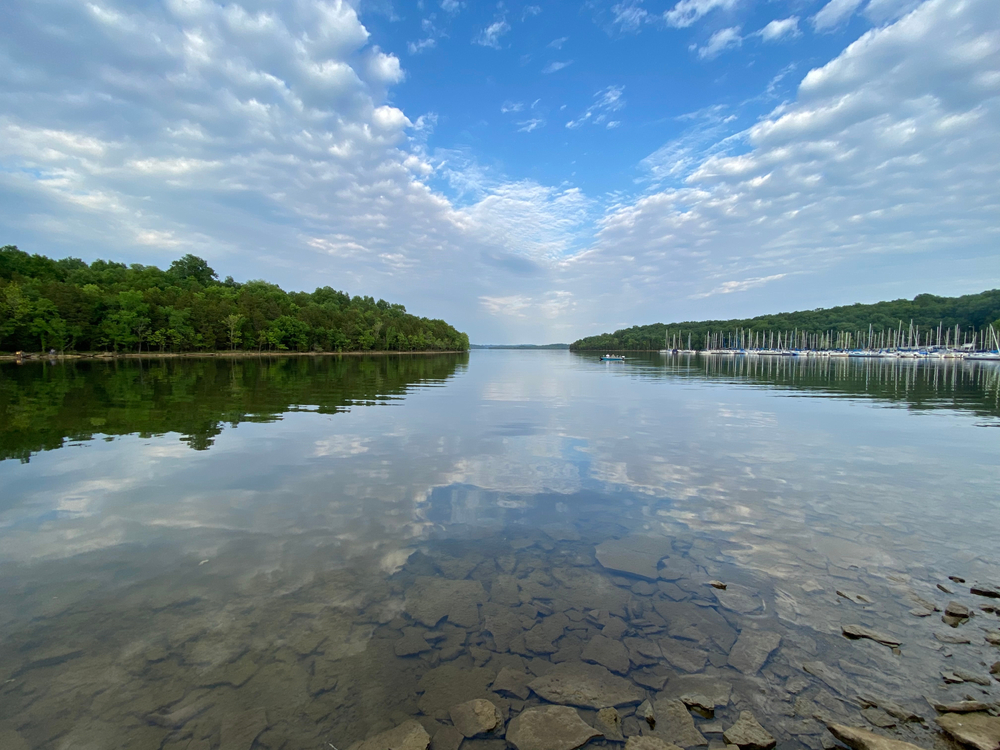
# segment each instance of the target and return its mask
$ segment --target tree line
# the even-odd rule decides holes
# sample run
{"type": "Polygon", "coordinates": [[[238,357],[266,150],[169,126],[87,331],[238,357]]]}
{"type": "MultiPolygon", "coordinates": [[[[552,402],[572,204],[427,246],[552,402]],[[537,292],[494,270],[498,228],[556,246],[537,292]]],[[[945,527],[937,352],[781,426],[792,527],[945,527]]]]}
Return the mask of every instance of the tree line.
{"type": "Polygon", "coordinates": [[[239,283],[228,277],[221,281],[205,260],[189,254],[171,263],[166,271],[154,266],[97,260],[89,264],[77,258],[55,259],[26,253],[11,245],[0,248],[0,351],[39,351],[188,352],[230,350],[314,352],[371,351],[467,351],[469,338],[444,321],[409,315],[404,306],[323,287],[311,292],[287,292],[274,284],[258,280],[239,283]]]}
{"type": "Polygon", "coordinates": [[[902,299],[871,304],[860,304],[759,316],[747,319],[715,320],[638,326],[579,339],[569,346],[574,350],[657,350],[665,347],[665,340],[670,342],[670,348],[685,348],[704,349],[717,344],[713,338],[722,332],[739,332],[751,341],[756,333],[762,337],[769,334],[820,336],[830,336],[832,341],[844,340],[836,334],[851,334],[853,341],[856,332],[896,330],[902,321],[904,331],[912,323],[922,331],[933,329],[954,329],[957,325],[964,331],[982,331],[991,325],[1000,330],[1000,290],[990,290],[981,293],[956,297],[943,297],[927,294],[918,295],[912,300],[902,299]]]}

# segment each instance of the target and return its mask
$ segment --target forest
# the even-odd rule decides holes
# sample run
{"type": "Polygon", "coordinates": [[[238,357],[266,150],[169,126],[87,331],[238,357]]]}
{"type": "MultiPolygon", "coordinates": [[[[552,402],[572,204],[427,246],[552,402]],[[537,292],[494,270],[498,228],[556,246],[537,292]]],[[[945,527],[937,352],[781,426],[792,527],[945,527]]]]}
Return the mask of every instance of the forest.
{"type": "Polygon", "coordinates": [[[990,325],[1000,329],[1000,290],[990,290],[981,293],[956,297],[943,297],[926,294],[917,295],[913,300],[902,299],[871,304],[861,304],[758,316],[753,318],[672,323],[658,323],[624,329],[580,339],[569,345],[572,350],[653,350],[664,348],[666,336],[686,349],[690,336],[691,348],[704,349],[709,334],[727,333],[739,330],[745,334],[787,332],[815,334],[869,332],[870,325],[874,331],[896,330],[901,323],[904,330],[912,323],[924,331],[937,328],[952,329],[958,326],[964,331],[981,331],[990,325]]]}
{"type": "Polygon", "coordinates": [[[416,351],[466,351],[469,347],[468,337],[445,322],[409,315],[404,306],[323,287],[311,292],[288,292],[266,281],[235,282],[230,275],[221,281],[205,260],[189,254],[171,263],[166,271],[155,266],[98,260],[89,264],[77,258],[53,259],[7,246],[0,248],[0,351],[114,352],[118,353],[238,351],[277,352],[416,351]]]}

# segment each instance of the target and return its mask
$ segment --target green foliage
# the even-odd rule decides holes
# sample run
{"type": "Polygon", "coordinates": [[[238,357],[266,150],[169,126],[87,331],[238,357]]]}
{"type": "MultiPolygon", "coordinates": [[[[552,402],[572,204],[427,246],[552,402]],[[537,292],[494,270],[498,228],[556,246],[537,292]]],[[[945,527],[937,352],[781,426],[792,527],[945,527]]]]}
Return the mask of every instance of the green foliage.
{"type": "Polygon", "coordinates": [[[870,324],[876,331],[897,330],[901,322],[905,333],[911,321],[923,331],[937,328],[952,329],[958,324],[963,331],[982,330],[991,323],[996,327],[1000,313],[1000,290],[991,290],[977,294],[951,298],[922,294],[911,300],[902,299],[871,304],[862,304],[760,316],[749,319],[718,320],[637,326],[581,339],[570,345],[573,350],[656,350],[664,347],[664,334],[678,335],[683,347],[687,346],[689,333],[693,349],[705,348],[706,334],[724,332],[728,334],[739,329],[750,333],[791,332],[795,331],[816,334],[844,332],[867,334],[870,324]]]}
{"type": "Polygon", "coordinates": [[[418,383],[442,383],[468,364],[468,354],[441,354],[426,356],[357,356],[337,358],[204,358],[186,359],[70,360],[51,365],[44,359],[23,364],[0,363],[0,460],[15,458],[27,462],[34,453],[61,447],[68,441],[90,440],[98,436],[181,434],[181,440],[194,449],[207,449],[226,424],[279,421],[285,413],[305,408],[329,415],[349,410],[354,403],[392,403],[418,383]]]}
{"type": "Polygon", "coordinates": [[[262,280],[240,284],[228,277],[222,282],[204,260],[189,254],[173,262],[167,272],[156,267],[99,260],[89,264],[74,258],[54,260],[7,246],[0,248],[0,351],[60,350],[138,352],[152,349],[161,352],[232,350],[281,351],[467,351],[468,337],[443,321],[409,315],[403,306],[322,287],[311,293],[286,291],[262,280]]]}

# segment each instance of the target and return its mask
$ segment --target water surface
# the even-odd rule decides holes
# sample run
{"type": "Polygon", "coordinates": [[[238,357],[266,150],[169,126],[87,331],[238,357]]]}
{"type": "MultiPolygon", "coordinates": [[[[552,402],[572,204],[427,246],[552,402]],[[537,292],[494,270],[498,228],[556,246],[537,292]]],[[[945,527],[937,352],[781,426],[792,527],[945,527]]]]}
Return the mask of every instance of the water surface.
{"type": "MultiPolygon", "coordinates": [[[[996,538],[1000,522],[1000,371],[990,364],[641,356],[616,364],[569,352],[477,351],[469,355],[67,362],[0,365],[0,583],[0,737],[19,736],[30,748],[232,748],[232,724],[254,709],[264,728],[254,748],[339,748],[413,717],[435,735],[456,702],[488,696],[510,717],[542,700],[534,692],[502,690],[493,683],[503,667],[533,679],[560,665],[601,663],[659,706],[687,692],[729,692],[713,718],[693,717],[706,742],[716,746],[741,710],[751,710],[785,749],[828,745],[822,719],[878,725],[927,747],[938,741],[928,726],[903,722],[864,702],[892,702],[932,719],[931,700],[999,697],[998,684],[945,683],[942,670],[984,675],[1000,651],[984,639],[1000,620],[951,576],[1000,583],[996,538]],[[954,600],[974,608],[976,615],[956,628],[912,611],[954,600]],[[780,643],[759,667],[739,656],[757,632],[777,634],[780,643]],[[902,643],[898,649],[840,635],[842,624],[868,625],[902,643]],[[615,539],[649,551],[623,571],[610,554],[615,539]]],[[[627,734],[643,730],[631,704],[619,707],[627,734]]],[[[465,740],[463,750],[491,750],[497,740],[465,740]]]]}

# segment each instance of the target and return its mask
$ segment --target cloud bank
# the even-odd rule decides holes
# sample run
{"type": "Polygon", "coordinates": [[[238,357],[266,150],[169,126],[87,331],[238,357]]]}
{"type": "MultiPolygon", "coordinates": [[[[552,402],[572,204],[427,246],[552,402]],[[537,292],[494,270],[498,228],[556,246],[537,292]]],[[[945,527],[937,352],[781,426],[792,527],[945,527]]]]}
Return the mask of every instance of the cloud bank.
{"type": "MultiPolygon", "coordinates": [[[[470,156],[429,147],[435,113],[403,112],[391,94],[409,75],[396,55],[375,45],[353,6],[340,1],[296,0],[269,8],[204,0],[171,0],[156,6],[113,3],[14,5],[0,34],[0,213],[4,238],[33,251],[162,263],[186,251],[200,254],[237,278],[264,277],[298,288],[324,284],[404,302],[415,312],[447,318],[480,341],[560,341],[624,324],[775,309],[807,308],[848,295],[888,296],[908,279],[945,277],[983,287],[1000,282],[995,250],[1000,224],[1000,24],[993,0],[930,0],[920,5],[874,0],[866,5],[832,0],[804,27],[833,28],[859,10],[886,25],[866,32],[832,61],[805,74],[795,96],[740,134],[727,133],[723,114],[697,118],[681,141],[667,143],[641,165],[657,172],[631,195],[589,196],[571,185],[546,185],[485,170],[470,156]],[[441,192],[446,182],[461,199],[441,192]]],[[[622,122],[623,88],[609,84],[565,124],[567,134],[587,124],[612,129],[622,122]]],[[[736,5],[728,0],[682,0],[667,10],[662,22],[679,29],[736,5]]],[[[755,34],[770,42],[799,33],[795,17],[774,21],[755,34]]],[[[474,41],[496,47],[510,26],[500,18],[474,41]]],[[[738,44],[739,29],[729,26],[730,41],[718,35],[706,58],[738,44]]],[[[521,139],[545,123],[538,117],[515,121],[521,139]]],[[[508,101],[502,109],[518,113],[524,105],[508,101]]]]}

